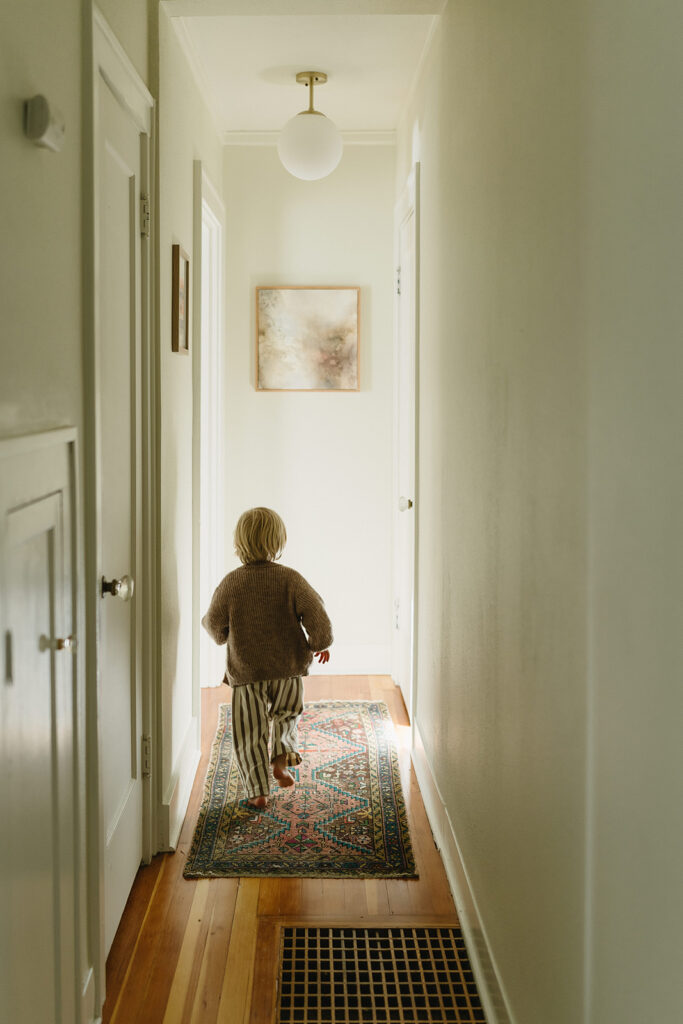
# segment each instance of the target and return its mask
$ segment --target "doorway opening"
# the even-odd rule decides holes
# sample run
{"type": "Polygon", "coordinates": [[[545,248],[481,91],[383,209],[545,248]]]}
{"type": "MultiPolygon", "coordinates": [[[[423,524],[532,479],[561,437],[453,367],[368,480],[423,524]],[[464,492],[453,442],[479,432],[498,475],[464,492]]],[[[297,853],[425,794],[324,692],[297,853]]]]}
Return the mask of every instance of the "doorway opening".
{"type": "Polygon", "coordinates": [[[416,642],[418,471],[417,447],[418,399],[417,375],[418,367],[417,353],[419,328],[419,164],[415,163],[395,212],[396,296],[395,319],[395,397],[394,592],[394,612],[393,677],[400,687],[411,724],[414,720],[416,696],[416,642]]]}

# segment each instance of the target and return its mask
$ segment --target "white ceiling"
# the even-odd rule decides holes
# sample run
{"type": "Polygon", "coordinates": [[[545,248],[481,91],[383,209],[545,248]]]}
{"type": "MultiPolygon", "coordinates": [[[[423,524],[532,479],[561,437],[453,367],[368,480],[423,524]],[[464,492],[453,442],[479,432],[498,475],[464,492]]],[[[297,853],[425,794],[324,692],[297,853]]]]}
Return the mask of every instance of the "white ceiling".
{"type": "Polygon", "coordinates": [[[317,0],[313,8],[326,14],[286,13],[310,9],[310,0],[253,0],[247,5],[236,0],[170,0],[162,6],[171,17],[224,141],[249,141],[245,135],[278,132],[290,117],[308,106],[308,88],[295,82],[296,72],[307,70],[325,71],[329,82],[315,88],[315,107],[331,118],[342,132],[375,134],[392,133],[408,98],[441,0],[376,0],[362,4],[356,0],[317,0]],[[327,13],[343,9],[347,13],[327,13]],[[361,10],[383,13],[357,13],[361,10]]]}

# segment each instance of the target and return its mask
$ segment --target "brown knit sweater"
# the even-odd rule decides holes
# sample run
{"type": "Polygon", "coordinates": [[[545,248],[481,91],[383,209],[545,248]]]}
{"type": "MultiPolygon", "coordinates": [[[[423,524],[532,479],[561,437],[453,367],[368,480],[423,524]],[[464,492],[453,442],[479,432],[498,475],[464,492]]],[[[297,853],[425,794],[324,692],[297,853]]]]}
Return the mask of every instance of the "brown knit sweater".
{"type": "Polygon", "coordinates": [[[331,624],[321,598],[302,576],[293,569],[272,562],[264,561],[244,565],[225,576],[215,591],[209,608],[201,623],[218,645],[227,643],[226,681],[233,686],[306,674],[314,653],[328,648],[333,640],[331,624]]]}

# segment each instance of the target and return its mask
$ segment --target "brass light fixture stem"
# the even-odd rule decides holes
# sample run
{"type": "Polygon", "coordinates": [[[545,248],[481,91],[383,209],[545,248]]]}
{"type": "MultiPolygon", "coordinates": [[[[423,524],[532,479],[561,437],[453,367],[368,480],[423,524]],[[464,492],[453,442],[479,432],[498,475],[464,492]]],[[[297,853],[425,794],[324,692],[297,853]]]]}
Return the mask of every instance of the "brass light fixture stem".
{"type": "Polygon", "coordinates": [[[324,84],[327,80],[327,73],[308,71],[297,73],[296,78],[297,82],[308,86],[310,90],[309,101],[309,106],[307,110],[300,113],[318,113],[314,108],[314,84],[324,84]]]}

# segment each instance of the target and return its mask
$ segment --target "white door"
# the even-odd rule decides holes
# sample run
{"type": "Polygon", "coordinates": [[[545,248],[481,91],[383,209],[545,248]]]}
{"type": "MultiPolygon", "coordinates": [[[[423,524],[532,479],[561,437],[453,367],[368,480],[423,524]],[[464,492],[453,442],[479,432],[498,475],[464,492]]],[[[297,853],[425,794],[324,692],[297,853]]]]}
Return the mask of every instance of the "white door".
{"type": "Polygon", "coordinates": [[[70,539],[72,505],[69,444],[61,444],[5,457],[3,449],[12,448],[12,441],[0,444],[0,598],[2,647],[0,697],[0,1021],[69,1024],[79,1017],[77,913],[78,863],[76,829],[74,738],[73,574],[70,539]]]}
{"type": "Polygon", "coordinates": [[[103,80],[99,83],[96,125],[97,215],[97,333],[96,354],[99,490],[99,529],[100,627],[99,664],[100,752],[104,830],[104,874],[105,954],[109,949],[143,855],[142,732],[141,665],[139,623],[141,490],[141,319],[142,269],[140,223],[141,167],[141,138],[139,128],[103,80]]]}
{"type": "Polygon", "coordinates": [[[416,473],[416,323],[417,297],[416,248],[416,211],[414,177],[397,210],[397,347],[396,362],[397,384],[396,415],[397,462],[396,483],[396,515],[395,618],[394,673],[401,690],[409,717],[413,720],[415,641],[416,473]]]}

